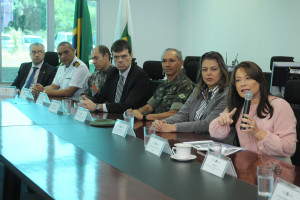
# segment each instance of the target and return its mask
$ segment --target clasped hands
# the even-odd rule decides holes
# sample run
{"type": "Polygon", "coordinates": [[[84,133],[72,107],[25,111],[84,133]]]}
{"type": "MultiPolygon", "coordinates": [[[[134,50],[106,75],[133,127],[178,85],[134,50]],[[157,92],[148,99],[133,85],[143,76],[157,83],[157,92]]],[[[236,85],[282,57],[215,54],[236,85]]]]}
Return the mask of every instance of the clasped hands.
{"type": "Polygon", "coordinates": [[[156,120],[151,124],[156,127],[156,131],[159,132],[176,132],[176,125],[174,124],[169,124],[165,122],[167,121],[163,120],[156,120]]]}

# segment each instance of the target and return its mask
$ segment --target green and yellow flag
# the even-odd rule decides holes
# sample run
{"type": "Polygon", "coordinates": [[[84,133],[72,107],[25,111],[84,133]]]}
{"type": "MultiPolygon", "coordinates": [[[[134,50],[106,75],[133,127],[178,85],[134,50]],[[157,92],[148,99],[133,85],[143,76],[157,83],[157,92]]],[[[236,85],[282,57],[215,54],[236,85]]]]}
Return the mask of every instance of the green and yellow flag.
{"type": "Polygon", "coordinates": [[[76,0],[74,18],[73,34],[72,45],[76,50],[77,57],[81,60],[86,63],[89,61],[90,54],[93,47],[92,32],[89,10],[88,9],[87,0],[76,0]]]}
{"type": "Polygon", "coordinates": [[[130,5],[129,0],[120,0],[119,5],[116,27],[115,37],[115,41],[119,39],[123,39],[127,41],[128,41],[132,48],[132,33],[133,35],[132,26],[131,13],[130,9],[130,5]]]}

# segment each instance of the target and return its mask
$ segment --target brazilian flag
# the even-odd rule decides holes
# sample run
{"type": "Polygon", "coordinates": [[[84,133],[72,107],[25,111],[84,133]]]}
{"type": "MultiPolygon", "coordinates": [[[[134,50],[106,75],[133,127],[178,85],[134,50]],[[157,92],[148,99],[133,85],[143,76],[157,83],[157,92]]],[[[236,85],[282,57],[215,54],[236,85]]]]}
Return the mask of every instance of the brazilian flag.
{"type": "Polygon", "coordinates": [[[75,48],[77,53],[77,57],[81,60],[86,63],[88,63],[91,51],[93,47],[92,32],[90,16],[87,3],[87,0],[76,0],[74,18],[73,35],[72,44],[73,48],[75,48]]]}

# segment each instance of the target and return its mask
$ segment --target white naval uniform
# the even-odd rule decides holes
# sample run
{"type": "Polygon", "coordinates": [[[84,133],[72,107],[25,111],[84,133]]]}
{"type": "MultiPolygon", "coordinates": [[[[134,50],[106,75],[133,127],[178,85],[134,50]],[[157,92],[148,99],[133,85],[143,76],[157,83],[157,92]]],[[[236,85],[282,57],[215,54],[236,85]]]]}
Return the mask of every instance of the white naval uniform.
{"type": "Polygon", "coordinates": [[[57,85],[61,89],[66,89],[70,87],[71,86],[79,88],[74,94],[71,98],[78,98],[85,89],[87,87],[87,83],[89,75],[89,71],[85,63],[84,63],[79,59],[75,56],[72,62],[68,68],[67,69],[65,65],[61,66],[60,66],[52,83],[53,84],[57,85]],[[76,68],[75,63],[76,62],[80,63],[76,68]]]}

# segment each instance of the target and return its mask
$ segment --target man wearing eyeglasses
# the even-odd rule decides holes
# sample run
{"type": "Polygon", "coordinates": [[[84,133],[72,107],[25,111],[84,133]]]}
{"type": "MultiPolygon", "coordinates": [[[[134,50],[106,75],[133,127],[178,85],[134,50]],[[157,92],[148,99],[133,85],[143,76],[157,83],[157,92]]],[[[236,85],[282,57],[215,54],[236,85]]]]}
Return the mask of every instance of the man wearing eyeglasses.
{"type": "Polygon", "coordinates": [[[83,94],[88,98],[92,98],[96,93],[100,92],[100,89],[104,83],[106,79],[107,75],[111,71],[114,66],[112,65],[110,61],[111,57],[111,53],[107,47],[103,45],[99,45],[92,50],[91,54],[91,58],[95,67],[95,70],[93,74],[89,77],[88,82],[88,86],[84,92],[83,94]]]}
{"type": "Polygon", "coordinates": [[[83,106],[91,111],[99,111],[117,113],[121,113],[130,108],[138,108],[143,105],[144,105],[150,96],[150,85],[149,78],[146,72],[135,64],[132,60],[132,53],[131,48],[128,42],[124,40],[117,40],[112,44],[111,50],[116,67],[108,74],[105,82],[101,89],[101,91],[95,95],[90,99],[84,96],[82,102],[83,106]]]}
{"type": "Polygon", "coordinates": [[[58,55],[61,62],[64,66],[60,66],[54,79],[51,85],[46,86],[41,84],[36,84],[33,89],[33,93],[37,95],[40,92],[45,92],[49,96],[71,97],[74,99],[78,99],[81,94],[84,90],[89,76],[89,71],[86,65],[79,59],[75,55],[75,50],[69,42],[62,42],[57,47],[58,51],[58,55]]]}
{"type": "Polygon", "coordinates": [[[45,55],[45,48],[43,44],[39,43],[32,43],[29,48],[30,52],[30,55],[32,62],[24,63],[22,63],[19,69],[17,76],[12,84],[12,86],[16,86],[16,88],[20,90],[25,87],[29,89],[30,88],[32,88],[34,84],[39,83],[43,85],[47,85],[51,84],[55,76],[57,69],[57,67],[50,65],[46,62],[44,61],[45,55]]]}

